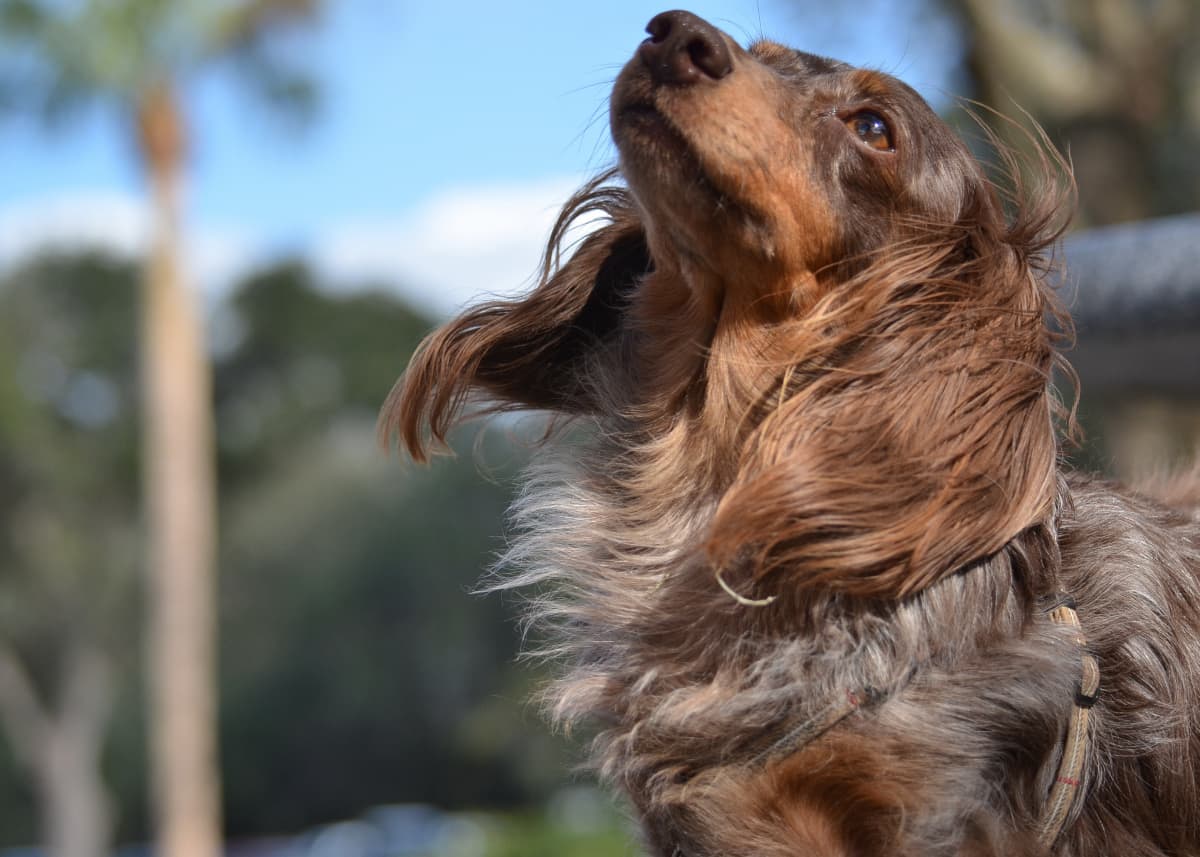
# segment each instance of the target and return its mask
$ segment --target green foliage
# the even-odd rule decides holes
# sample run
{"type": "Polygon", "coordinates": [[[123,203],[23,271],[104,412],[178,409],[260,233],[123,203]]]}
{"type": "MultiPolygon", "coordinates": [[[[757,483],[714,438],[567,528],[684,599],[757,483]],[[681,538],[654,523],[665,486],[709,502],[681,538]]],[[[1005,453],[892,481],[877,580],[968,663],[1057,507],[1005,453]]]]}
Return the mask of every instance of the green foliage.
{"type": "Polygon", "coordinates": [[[528,689],[512,666],[516,640],[500,601],[472,598],[468,593],[496,545],[495,533],[508,498],[504,489],[480,484],[470,465],[404,479],[357,451],[330,455],[314,448],[237,505],[227,533],[224,593],[225,765],[232,832],[287,830],[348,816],[375,802],[431,801],[443,805],[511,803],[531,796],[520,780],[522,762],[540,740],[506,709],[495,711],[488,698],[498,693],[517,705],[528,689]],[[471,722],[481,718],[489,741],[471,741],[471,722]]]}
{"type": "Polygon", "coordinates": [[[223,320],[223,337],[236,341],[218,360],[216,375],[222,482],[254,476],[295,454],[294,445],[349,418],[370,423],[411,352],[431,324],[382,290],[337,294],[320,291],[307,270],[298,264],[286,264],[254,274],[238,289],[223,320]]]}
{"type": "MultiPolygon", "coordinates": [[[[537,814],[525,812],[505,815],[476,816],[475,820],[484,832],[485,845],[482,851],[484,857],[585,857],[635,857],[641,852],[633,846],[632,838],[615,813],[610,812],[593,823],[585,825],[567,823],[551,814],[537,814]]],[[[452,851],[444,856],[451,857],[452,851]]]]}
{"type": "MultiPolygon", "coordinates": [[[[287,832],[357,815],[373,804],[420,801],[451,808],[520,807],[541,803],[561,785],[573,766],[571,754],[528,705],[537,671],[514,662],[518,643],[512,603],[469,594],[497,550],[512,475],[525,458],[494,431],[479,442],[477,455],[417,468],[378,448],[374,414],[430,323],[383,291],[327,292],[300,264],[285,264],[254,274],[236,288],[220,316],[215,372],[221,475],[222,744],[228,833],[233,836],[287,832]]],[[[136,630],[138,587],[138,387],[135,300],[139,274],[131,264],[95,256],[46,256],[0,277],[0,641],[16,646],[50,690],[68,630],[97,635],[119,659],[120,696],[105,767],[119,806],[120,839],[137,841],[147,836],[144,722],[136,630]]],[[[30,794],[2,746],[0,753],[0,845],[30,841],[30,794]]],[[[503,853],[537,854],[585,841],[538,826],[531,817],[495,823],[503,853]]],[[[454,445],[472,448],[470,435],[454,445]]]]}
{"type": "Polygon", "coordinates": [[[37,834],[37,810],[28,777],[24,775],[24,770],[17,767],[17,761],[12,751],[5,741],[0,740],[0,846],[26,844],[34,841],[37,834]]]}
{"type": "MultiPolygon", "coordinates": [[[[224,325],[235,342],[217,361],[217,392],[222,458],[223,512],[223,766],[227,776],[228,826],[233,834],[287,830],[352,815],[374,802],[430,801],[447,806],[510,804],[544,793],[563,768],[560,750],[513,706],[527,695],[528,672],[512,666],[517,646],[513,623],[499,598],[473,598],[468,594],[495,551],[509,488],[482,479],[471,459],[422,470],[390,460],[374,439],[375,413],[429,323],[383,292],[322,292],[304,267],[287,263],[252,276],[234,293],[224,325]],[[496,694],[514,704],[496,706],[496,694]]],[[[491,445],[484,452],[492,460],[512,455],[491,445]]],[[[513,467],[500,465],[494,476],[504,481],[513,467]]]]}
{"type": "Polygon", "coordinates": [[[118,646],[128,643],[128,601],[137,562],[136,369],[133,340],[135,275],[129,265],[100,257],[46,258],[33,261],[11,274],[0,293],[0,519],[6,525],[0,532],[0,642],[14,646],[35,668],[35,678],[45,684],[70,637],[63,628],[118,646]]]}
{"type": "Polygon", "coordinates": [[[242,79],[246,89],[270,105],[304,114],[315,104],[315,88],[300,59],[279,38],[286,24],[309,24],[315,19],[318,6],[313,0],[86,0],[67,4],[53,0],[0,0],[0,80],[10,105],[38,110],[53,121],[91,98],[104,95],[130,104],[148,89],[164,82],[183,80],[215,64],[228,64],[242,79]]]}
{"type": "MultiPolygon", "coordinates": [[[[129,263],[91,255],[66,258],[47,256],[31,260],[0,280],[0,643],[23,663],[44,701],[54,701],[62,663],[77,642],[97,647],[122,663],[127,674],[136,674],[134,616],[138,561],[137,372],[134,341],[136,272],[129,263]]],[[[30,841],[33,818],[29,785],[17,776],[8,745],[0,756],[0,835],[9,842],[30,841]]]]}

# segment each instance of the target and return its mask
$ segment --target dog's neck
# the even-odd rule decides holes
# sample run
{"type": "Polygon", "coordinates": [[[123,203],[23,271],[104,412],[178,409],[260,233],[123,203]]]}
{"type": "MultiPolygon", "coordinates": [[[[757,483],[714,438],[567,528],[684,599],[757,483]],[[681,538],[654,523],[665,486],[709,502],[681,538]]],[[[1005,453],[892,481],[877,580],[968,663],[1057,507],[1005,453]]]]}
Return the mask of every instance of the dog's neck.
{"type": "Polygon", "coordinates": [[[619,378],[604,408],[634,448],[645,460],[642,471],[662,473],[659,496],[685,494],[672,500],[695,506],[723,493],[735,475],[748,438],[766,411],[786,393],[795,368],[789,354],[773,342],[774,329],[795,311],[795,301],[816,289],[813,275],[775,272],[751,294],[732,286],[704,268],[694,268],[685,276],[668,267],[649,274],[633,294],[622,334],[612,351],[611,375],[619,378]]]}
{"type": "Polygon", "coordinates": [[[574,665],[551,693],[555,714],[562,720],[594,719],[614,726],[599,737],[601,766],[663,799],[695,772],[761,752],[760,736],[775,733],[854,687],[889,687],[909,674],[914,664],[953,664],[975,658],[998,641],[1019,636],[1035,595],[1052,584],[1052,538],[1040,528],[1031,530],[991,557],[946,578],[923,593],[898,601],[857,599],[818,589],[778,589],[776,602],[759,608],[738,604],[721,589],[699,545],[719,498],[697,491],[695,479],[687,478],[689,463],[669,437],[630,452],[624,440],[600,433],[590,444],[547,458],[533,475],[533,485],[515,511],[521,534],[508,560],[525,569],[514,584],[554,581],[561,600],[538,604],[543,617],[558,625],[556,654],[574,665]]]}

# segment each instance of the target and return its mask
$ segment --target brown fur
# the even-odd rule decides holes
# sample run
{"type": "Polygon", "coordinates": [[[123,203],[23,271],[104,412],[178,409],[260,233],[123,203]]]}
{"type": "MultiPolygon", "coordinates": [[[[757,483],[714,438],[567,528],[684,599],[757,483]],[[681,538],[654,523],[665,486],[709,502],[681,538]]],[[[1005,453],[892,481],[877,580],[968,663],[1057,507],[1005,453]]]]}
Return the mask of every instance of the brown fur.
{"type": "MultiPolygon", "coordinates": [[[[618,77],[611,108],[621,167],[580,191],[563,212],[538,286],[528,297],[471,308],[428,338],[386,406],[383,426],[421,460],[459,418],[469,396],[479,394],[493,409],[540,408],[583,430],[545,448],[515,511],[518,532],[504,584],[530,587],[532,612],[566,669],[548,697],[558,721],[594,723],[596,767],[637,809],[648,850],[659,857],[737,855],[1041,855],[1035,831],[1055,770],[1081,667],[1071,632],[1047,619],[1042,600],[1069,591],[1103,673],[1080,795],[1053,854],[1186,855],[1200,852],[1197,707],[1200,703],[1200,527],[1185,513],[1115,486],[1059,473],[1050,373],[1057,360],[1044,255],[1062,227],[1063,187],[1050,181],[1003,195],[914,91],[892,78],[760,41],[745,51],[711,27],[730,53],[732,73],[686,85],[661,83],[636,56],[618,77]],[[778,738],[854,688],[876,688],[880,697],[808,743],[771,755],[778,738]],[[845,123],[862,108],[886,117],[895,151],[870,150],[845,123]],[[572,221],[600,212],[607,218],[564,262],[557,251],[572,221]]],[[[1196,481],[1171,486],[1169,498],[1199,497],[1196,481]]]]}

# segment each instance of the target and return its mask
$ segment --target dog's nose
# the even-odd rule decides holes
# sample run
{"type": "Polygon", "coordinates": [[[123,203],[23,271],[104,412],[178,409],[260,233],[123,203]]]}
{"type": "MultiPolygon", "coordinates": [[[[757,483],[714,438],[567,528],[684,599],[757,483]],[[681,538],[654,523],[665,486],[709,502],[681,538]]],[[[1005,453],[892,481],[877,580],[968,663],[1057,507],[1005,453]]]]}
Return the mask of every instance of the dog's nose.
{"type": "Polygon", "coordinates": [[[639,46],[638,53],[654,80],[661,84],[678,84],[689,85],[704,79],[719,80],[733,71],[731,51],[720,31],[703,19],[689,12],[677,10],[662,13],[652,18],[645,30],[651,35],[639,46]]]}

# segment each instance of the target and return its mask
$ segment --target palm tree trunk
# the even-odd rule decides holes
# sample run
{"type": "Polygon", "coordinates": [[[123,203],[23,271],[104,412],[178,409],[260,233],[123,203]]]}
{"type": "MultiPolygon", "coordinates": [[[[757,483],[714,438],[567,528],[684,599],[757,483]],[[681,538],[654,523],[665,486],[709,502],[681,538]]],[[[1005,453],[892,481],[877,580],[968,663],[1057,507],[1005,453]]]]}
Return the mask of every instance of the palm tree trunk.
{"type": "Polygon", "coordinates": [[[217,857],[221,852],[220,796],[217,758],[215,664],[215,568],[216,508],[211,379],[200,310],[186,284],[181,259],[183,131],[173,89],[164,86],[150,91],[138,105],[140,140],[152,196],[154,236],[143,284],[142,330],[144,499],[148,538],[148,625],[146,637],[151,740],[150,746],[159,854],[163,857],[217,857]]]}

